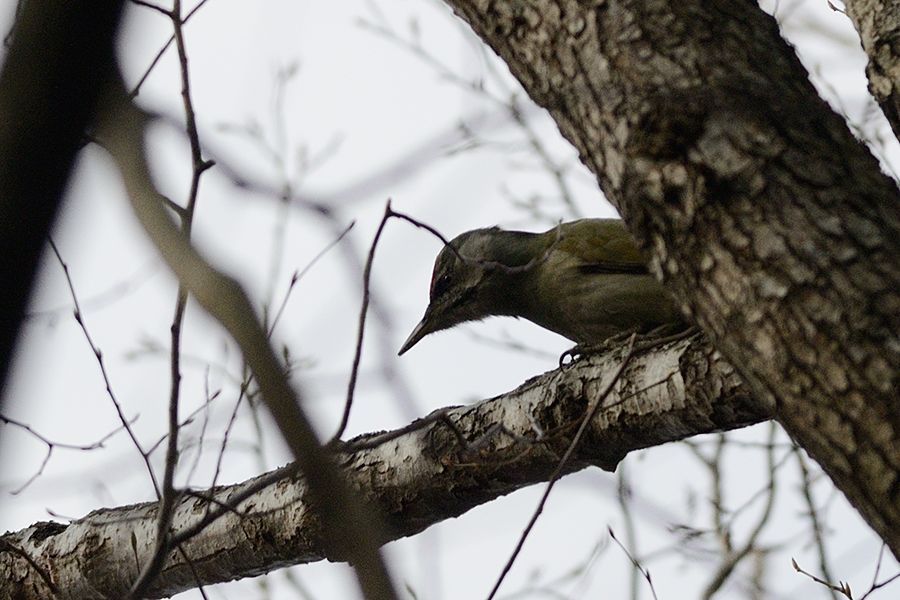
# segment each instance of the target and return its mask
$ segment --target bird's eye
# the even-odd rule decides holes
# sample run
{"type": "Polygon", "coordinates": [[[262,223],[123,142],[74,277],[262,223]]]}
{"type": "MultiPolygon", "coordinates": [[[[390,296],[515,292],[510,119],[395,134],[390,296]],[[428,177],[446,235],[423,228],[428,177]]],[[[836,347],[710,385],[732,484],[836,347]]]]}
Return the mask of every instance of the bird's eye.
{"type": "Polygon", "coordinates": [[[432,298],[438,297],[444,294],[450,285],[451,279],[449,273],[444,273],[435,279],[432,286],[432,293],[431,291],[432,298]]]}

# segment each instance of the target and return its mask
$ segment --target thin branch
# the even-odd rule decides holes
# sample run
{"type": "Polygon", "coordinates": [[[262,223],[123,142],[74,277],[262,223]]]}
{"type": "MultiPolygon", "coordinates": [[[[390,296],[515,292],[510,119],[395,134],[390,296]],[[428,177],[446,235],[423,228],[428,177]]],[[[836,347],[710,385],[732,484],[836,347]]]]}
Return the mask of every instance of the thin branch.
{"type": "Polygon", "coordinates": [[[149,474],[155,492],[158,498],[161,492],[154,472],[149,460],[149,456],[142,446],[131,426],[132,420],[127,419],[115,394],[103,360],[102,353],[93,340],[85,322],[67,263],[63,259],[55,243],[49,238],[49,243],[57,259],[63,270],[74,306],[73,316],[81,328],[85,338],[93,353],[98,363],[108,396],[110,397],[122,426],[128,434],[134,446],[140,454],[149,474]]]}
{"type": "MultiPolygon", "coordinates": [[[[794,452],[802,479],[799,487],[807,507],[812,533],[818,556],[820,572],[825,580],[833,580],[830,570],[826,553],[826,545],[824,537],[823,525],[814,501],[812,490],[812,483],[808,467],[799,446],[794,446],[794,452]]],[[[837,596],[835,590],[829,589],[830,595],[836,600],[837,596]]]]}
{"type": "MultiPolygon", "coordinates": [[[[625,528],[626,542],[633,552],[638,553],[636,529],[630,503],[631,490],[626,463],[622,463],[617,473],[617,499],[622,515],[625,528]]],[[[632,558],[630,589],[631,600],[639,600],[638,576],[645,573],[638,562],[632,558]]],[[[609,527],[610,535],[618,544],[619,540],[613,534],[609,527]]],[[[649,582],[649,574],[645,575],[649,582]]]]}
{"type": "Polygon", "coordinates": [[[356,386],[361,358],[365,326],[370,299],[370,276],[376,247],[387,222],[394,213],[391,209],[391,202],[389,198],[385,206],[385,210],[369,250],[363,273],[363,297],[358,322],[357,338],[354,355],[342,417],[337,430],[329,442],[328,446],[333,446],[339,442],[348,424],[356,386]]]}
{"type": "MultiPolygon", "coordinates": [[[[104,290],[90,296],[83,297],[81,301],[82,310],[86,312],[93,312],[110,306],[127,296],[135,292],[161,270],[158,259],[153,259],[140,266],[124,278],[112,284],[104,290]]],[[[27,312],[23,318],[27,320],[41,320],[52,321],[62,314],[68,314],[72,312],[74,307],[71,303],[66,303],[27,312]]]]}
{"type": "MultiPolygon", "coordinates": [[[[202,406],[196,410],[203,410],[203,419],[199,435],[197,441],[197,448],[194,460],[189,470],[186,480],[188,483],[193,480],[195,474],[199,466],[203,451],[203,445],[210,419],[210,406],[214,399],[220,395],[221,389],[211,393],[209,380],[210,370],[207,366],[204,375],[204,396],[205,400],[202,406]]],[[[179,427],[183,426],[180,423],[179,427]]]]}
{"type": "MultiPolygon", "coordinates": [[[[181,338],[188,296],[185,284],[179,280],[174,314],[171,326],[171,357],[170,362],[171,388],[168,409],[168,426],[169,432],[165,463],[162,492],[158,514],[155,549],[131,588],[131,597],[139,598],[162,569],[165,558],[172,547],[169,542],[172,513],[180,492],[174,488],[174,479],[179,457],[178,447],[181,370],[181,338]]],[[[193,220],[202,174],[214,164],[203,159],[190,85],[189,60],[184,37],[181,0],[174,0],[172,11],[161,11],[171,19],[180,67],[182,101],[185,118],[185,128],[190,144],[192,163],[192,172],[187,200],[181,214],[181,228],[185,239],[190,240],[193,220]]],[[[136,0],[132,0],[146,6],[153,6],[136,0]]],[[[187,558],[183,548],[178,549],[187,558]]]]}
{"type": "Polygon", "coordinates": [[[59,589],[52,579],[47,570],[43,568],[25,551],[9,541],[5,539],[0,538],[0,547],[1,547],[23,558],[28,564],[41,578],[45,584],[53,594],[57,594],[59,589]]]}
{"type": "MultiPolygon", "coordinates": [[[[487,88],[483,80],[472,80],[462,77],[452,68],[428,51],[421,43],[419,39],[405,39],[385,19],[377,15],[380,23],[375,23],[362,18],[355,20],[359,27],[402,47],[435,71],[439,77],[455,85],[465,91],[478,96],[503,110],[523,134],[528,149],[538,158],[558,189],[559,198],[573,218],[580,218],[571,187],[565,177],[565,170],[550,153],[541,137],[527,119],[530,114],[534,114],[534,104],[529,102],[524,108],[521,103],[521,87],[509,88],[503,75],[493,68],[496,58],[485,55],[485,63],[489,68],[488,72],[497,84],[505,88],[504,94],[492,94],[487,88]]],[[[486,145],[476,140],[472,140],[482,146],[486,145]]]]}
{"type": "Polygon", "coordinates": [[[859,600],[865,600],[866,598],[877,590],[899,579],[900,579],[900,572],[880,582],[877,582],[886,548],[886,544],[884,542],[880,549],[878,558],[876,563],[876,567],[873,575],[873,579],[869,589],[859,600]]]}
{"type": "Polygon", "coordinates": [[[529,522],[521,535],[513,552],[507,561],[488,596],[488,600],[493,599],[522,549],[527,538],[542,512],[552,490],[562,473],[565,466],[573,454],[589,424],[594,418],[602,406],[604,400],[612,390],[633,355],[635,338],[633,334],[625,350],[625,355],[617,369],[613,374],[609,382],[593,401],[592,405],[588,407],[579,427],[572,440],[550,477],[544,492],[529,522]]]}
{"type": "Polygon", "coordinates": [[[719,568],[705,589],[702,596],[705,599],[709,599],[720,589],[739,563],[756,548],[757,539],[768,522],[771,515],[776,495],[776,479],[777,465],[775,459],[774,446],[771,445],[778,429],[773,421],[770,425],[768,440],[771,444],[767,450],[767,469],[769,476],[769,483],[765,489],[768,493],[766,503],[756,525],[744,543],[739,549],[728,552],[725,556],[719,568]]]}
{"type": "MultiPolygon", "coordinates": [[[[852,591],[848,582],[839,581],[837,585],[831,583],[808,572],[800,567],[796,560],[792,558],[791,563],[794,569],[814,581],[834,592],[842,594],[849,600],[854,600],[852,591]]],[[[858,600],[864,600],[876,591],[900,579],[900,572],[880,582],[877,581],[881,566],[886,544],[882,544],[877,561],[875,571],[872,582],[869,588],[858,600]]]]}
{"type": "Polygon", "coordinates": [[[478,265],[487,270],[497,270],[511,274],[526,272],[545,262],[563,239],[562,228],[557,225],[555,239],[541,255],[533,258],[524,264],[512,266],[496,261],[475,259],[463,256],[455,246],[435,228],[408,215],[391,210],[389,216],[403,220],[419,228],[425,229],[440,240],[445,247],[449,248],[458,259],[468,264],[478,265]]]}
{"type": "MultiPolygon", "coordinates": [[[[42,474],[52,455],[53,450],[57,448],[84,451],[89,451],[104,447],[105,442],[124,428],[120,426],[108,433],[95,442],[88,444],[77,444],[58,442],[53,441],[38,432],[28,425],[19,421],[4,416],[0,413],[0,422],[18,427],[40,441],[47,446],[47,451],[37,471],[20,486],[10,492],[13,496],[22,492],[42,474]]],[[[134,423],[135,418],[129,423],[134,423]]]]}
{"type": "Polygon", "coordinates": [[[275,328],[280,319],[287,304],[291,293],[297,282],[323,257],[333,248],[345,238],[348,233],[352,230],[356,223],[355,220],[350,222],[346,228],[340,232],[338,236],[330,242],[323,248],[299,271],[295,271],[291,278],[288,288],[275,314],[269,327],[268,334],[270,338],[273,333],[275,328]]]}
{"type": "Polygon", "coordinates": [[[847,582],[839,582],[839,585],[834,585],[806,571],[800,567],[796,560],[792,558],[791,561],[792,567],[798,572],[808,577],[814,581],[832,590],[842,594],[850,600],[853,600],[852,590],[847,582]]]}
{"type": "Polygon", "coordinates": [[[623,551],[626,555],[636,570],[641,573],[648,583],[654,600],[658,600],[658,599],[649,570],[643,567],[640,563],[618,539],[615,535],[611,527],[609,527],[608,530],[610,536],[623,551]]]}
{"type": "Polygon", "coordinates": [[[169,10],[145,0],[130,0],[133,4],[147,8],[168,17],[172,16],[172,11],[169,10]]]}
{"type": "MultiPolygon", "coordinates": [[[[301,269],[293,274],[287,290],[267,332],[267,337],[271,338],[287,304],[294,287],[326,253],[344,239],[355,224],[353,220],[345,229],[338,234],[336,238],[321,250],[301,269]]],[[[253,381],[253,373],[245,366],[245,371],[239,387],[239,393],[224,433],[211,485],[215,486],[219,476],[230,434],[237,420],[237,414],[245,396],[250,397],[248,390],[253,381]]]]}
{"type": "Polygon", "coordinates": [[[239,392],[224,432],[217,458],[212,480],[211,487],[215,486],[219,477],[224,459],[225,453],[230,437],[233,428],[237,420],[238,411],[245,397],[253,379],[252,372],[245,363],[244,368],[245,372],[243,380],[239,388],[239,392]]]}
{"type": "MultiPolygon", "coordinates": [[[[175,40],[174,33],[159,50],[129,95],[133,99],[139,94],[141,88],[157,65],[167,50],[175,40]]],[[[193,17],[196,12],[206,4],[209,0],[202,0],[182,19],[182,24],[186,24],[193,17]]]]}

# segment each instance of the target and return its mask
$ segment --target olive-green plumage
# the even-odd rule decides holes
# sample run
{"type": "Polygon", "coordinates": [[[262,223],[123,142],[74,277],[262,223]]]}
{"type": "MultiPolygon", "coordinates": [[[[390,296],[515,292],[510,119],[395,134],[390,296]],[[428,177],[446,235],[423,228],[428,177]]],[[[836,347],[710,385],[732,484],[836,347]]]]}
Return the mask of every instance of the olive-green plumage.
{"type": "Polygon", "coordinates": [[[428,307],[422,320],[400,349],[402,355],[426,335],[464,322],[496,315],[522,317],[580,344],[598,344],[613,335],[628,330],[646,331],[660,325],[680,321],[681,317],[667,293],[647,270],[643,259],[622,222],[616,219],[584,219],[560,225],[544,233],[505,231],[495,227],[462,233],[439,253],[434,266],[428,307]]]}

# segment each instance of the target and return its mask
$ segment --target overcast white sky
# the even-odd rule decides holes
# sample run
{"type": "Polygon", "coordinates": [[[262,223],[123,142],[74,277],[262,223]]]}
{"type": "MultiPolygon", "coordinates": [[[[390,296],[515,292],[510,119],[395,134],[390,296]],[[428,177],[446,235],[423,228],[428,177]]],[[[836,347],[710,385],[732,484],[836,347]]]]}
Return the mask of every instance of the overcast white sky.
{"type": "MultiPolygon", "coordinates": [[[[574,215],[558,198],[558,189],[500,103],[453,81],[483,81],[491,97],[503,100],[518,92],[532,131],[556,162],[567,167],[566,180],[581,216],[608,216],[614,213],[547,116],[531,107],[503,66],[441,3],[433,0],[364,2],[210,0],[186,27],[192,83],[202,142],[212,155],[273,190],[290,183],[296,197],[329,202],[340,228],[356,220],[352,233],[313,267],[292,292],[275,336],[304,367],[296,374],[323,435],[330,435],[337,421],[352,356],[360,298],[360,278],[351,265],[362,263],[388,196],[399,209],[439,228],[446,236],[488,225],[539,230],[574,215]],[[252,126],[259,130],[284,167],[236,128],[252,126]],[[486,122],[475,148],[458,133],[462,122],[486,122]],[[544,195],[542,220],[514,203],[544,195]],[[277,72],[297,65],[277,108],[277,72]],[[402,44],[417,39],[425,58],[402,44]],[[371,24],[394,29],[390,36],[372,31],[371,24]],[[298,167],[304,154],[314,166],[298,167]]],[[[373,286],[384,316],[370,315],[361,381],[349,434],[396,427],[441,406],[471,402],[510,390],[530,376],[551,369],[568,342],[523,321],[494,319],[429,337],[401,359],[394,354],[423,311],[437,240],[400,222],[391,222],[378,249],[373,286]],[[483,339],[521,343],[541,352],[525,353],[483,339]]],[[[145,446],[164,433],[169,380],[166,355],[176,287],[132,217],[116,174],[102,151],[90,146],[83,153],[54,237],[72,274],[91,334],[104,356],[116,394],[145,446]]],[[[55,441],[88,444],[116,428],[118,422],[95,361],[71,313],[71,300],[59,263],[47,254],[8,391],[7,416],[20,419],[55,441]]],[[[322,219],[300,206],[233,185],[220,167],[204,175],[196,220],[195,241],[217,264],[242,280],[259,306],[271,295],[279,304],[293,272],[305,266],[335,235],[322,219]]],[[[2,429],[1,527],[13,531],[39,520],[77,518],[96,508],[150,500],[151,489],[136,452],[121,432],[93,452],[57,450],[41,476],[18,495],[10,494],[37,471],[47,449],[19,429],[2,429]]],[[[607,526],[624,531],[614,475],[590,470],[562,481],[506,584],[508,593],[564,575],[602,547],[589,573],[559,587],[573,598],[624,597],[629,589],[627,558],[608,542],[607,526]]],[[[397,579],[428,600],[485,597],[543,490],[539,485],[482,507],[387,548],[397,579]]],[[[680,540],[670,531],[679,524],[708,525],[708,475],[686,446],[678,444],[636,453],[623,463],[634,493],[631,503],[639,544],[660,598],[694,598],[715,570],[715,557],[691,550],[685,558],[670,551],[680,540]]],[[[882,152],[888,166],[898,164],[897,145],[883,121],[869,119],[863,57],[848,19],[822,2],[781,2],[777,12],[820,90],[872,139],[887,136],[882,152]]],[[[223,391],[213,404],[205,447],[191,485],[208,485],[225,423],[237,397],[240,358],[231,342],[194,306],[188,313],[183,415],[205,402],[205,387],[223,391]]],[[[791,570],[791,555],[813,570],[817,561],[805,539],[796,462],[788,458],[778,473],[781,493],[765,541],[781,548],[768,558],[770,598],[823,597],[823,590],[791,570]]],[[[857,590],[868,587],[880,543],[824,478],[815,484],[818,503],[826,508],[833,570],[857,590]]],[[[261,418],[262,444],[250,415],[244,412],[227,455],[224,482],[238,481],[285,462],[288,455],[265,415],[261,418]]],[[[130,81],[136,81],[170,34],[169,23],[155,12],[131,6],[120,43],[122,63],[130,81]]],[[[157,184],[174,200],[185,197],[190,174],[188,144],[176,127],[161,121],[150,135],[157,184]]],[[[767,484],[763,451],[731,446],[725,476],[728,506],[736,509],[767,484]]],[[[182,123],[176,54],[169,50],[138,97],[143,107],[182,123]]],[[[355,598],[354,583],[340,565],[309,565],[292,570],[316,598],[355,598]]],[[[214,598],[301,598],[280,572],[268,578],[269,590],[250,580],[213,588],[214,598]]],[[[747,532],[761,506],[757,501],[737,518],[736,532],[747,532]]],[[[734,433],[735,440],[764,442],[768,424],[734,433]]],[[[739,597],[748,576],[742,570],[721,597],[739,597]]],[[[186,444],[199,437],[199,421],[183,432],[186,444]]],[[[12,18],[12,1],[0,13],[4,31],[12,18]]],[[[895,587],[872,598],[896,597],[895,587]]],[[[184,453],[190,466],[195,448],[184,453]]]]}

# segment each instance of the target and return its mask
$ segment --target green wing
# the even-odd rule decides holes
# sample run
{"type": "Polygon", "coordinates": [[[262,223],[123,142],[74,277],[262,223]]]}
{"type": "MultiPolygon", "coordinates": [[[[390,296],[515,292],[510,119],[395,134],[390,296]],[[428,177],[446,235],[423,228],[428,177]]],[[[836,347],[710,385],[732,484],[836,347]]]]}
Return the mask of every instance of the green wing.
{"type": "Polygon", "coordinates": [[[555,244],[556,249],[571,256],[575,265],[584,272],[608,273],[647,273],[646,262],[620,219],[583,219],[561,225],[544,233],[549,244],[555,244]]]}

